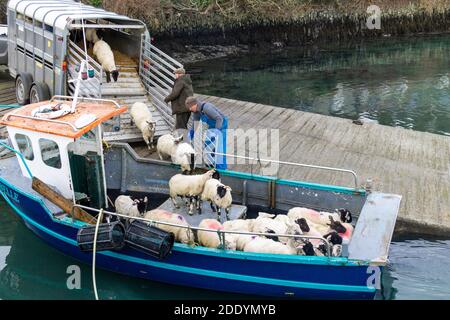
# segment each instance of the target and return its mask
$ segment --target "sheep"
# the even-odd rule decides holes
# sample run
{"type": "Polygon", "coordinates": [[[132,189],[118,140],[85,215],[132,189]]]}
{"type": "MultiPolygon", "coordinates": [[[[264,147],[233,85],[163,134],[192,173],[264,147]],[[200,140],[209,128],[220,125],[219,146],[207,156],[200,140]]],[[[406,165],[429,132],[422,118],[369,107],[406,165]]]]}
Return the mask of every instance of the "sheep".
{"type": "MultiPolygon", "coordinates": [[[[330,252],[330,256],[333,257],[338,257],[342,255],[342,245],[338,244],[334,245],[332,245],[330,252]]],[[[326,247],[324,244],[322,244],[316,249],[315,250],[315,255],[320,256],[326,256],[328,255],[326,247]]]]}
{"type": "Polygon", "coordinates": [[[345,244],[349,244],[350,241],[353,234],[354,229],[352,225],[349,223],[342,223],[343,226],[346,230],[343,232],[338,232],[340,237],[342,237],[342,243],[345,244]]]}
{"type": "Polygon", "coordinates": [[[296,207],[289,210],[288,215],[289,217],[294,219],[297,218],[305,218],[314,223],[317,224],[327,225],[331,216],[334,220],[344,222],[352,222],[352,217],[351,212],[345,209],[341,209],[337,210],[338,211],[334,213],[326,212],[320,212],[306,208],[296,207]]]}
{"type": "MultiPolygon", "coordinates": [[[[176,138],[174,138],[171,134],[167,134],[160,137],[157,142],[157,152],[160,160],[164,160],[170,158],[174,164],[180,165],[183,172],[190,172],[194,169],[195,163],[194,159],[195,151],[189,143],[181,143],[183,136],[176,138]]],[[[217,172],[216,176],[219,174],[217,172]]]]}
{"type": "Polygon", "coordinates": [[[161,160],[167,159],[171,157],[171,155],[175,153],[177,145],[180,143],[183,138],[182,136],[178,138],[174,138],[171,134],[166,134],[161,136],[160,136],[157,142],[157,152],[160,159],[161,160]]]}
{"type": "MultiPolygon", "coordinates": [[[[175,207],[180,208],[176,201],[177,196],[183,197],[185,196],[191,198],[190,203],[189,214],[192,215],[193,213],[193,199],[194,197],[198,198],[202,193],[204,188],[205,183],[211,178],[215,170],[211,170],[201,175],[187,175],[177,174],[172,177],[169,181],[169,193],[175,207]]],[[[200,206],[198,209],[200,210],[200,206]]]]}
{"type": "Polygon", "coordinates": [[[148,200],[146,196],[144,199],[133,199],[132,197],[124,195],[120,195],[120,196],[116,198],[114,205],[116,209],[116,212],[120,214],[125,215],[132,217],[141,217],[146,211],[148,200]]]}
{"type": "MultiPolygon", "coordinates": [[[[198,241],[200,245],[210,248],[220,248],[221,242],[218,233],[213,231],[208,231],[198,230],[197,235],[198,241]]],[[[215,219],[204,219],[199,223],[199,228],[215,230],[224,230],[223,225],[215,219]]],[[[229,250],[236,250],[236,236],[232,234],[225,234],[225,245],[224,249],[229,250]]]]}
{"type": "Polygon", "coordinates": [[[111,82],[111,73],[116,83],[119,75],[119,73],[115,64],[114,55],[112,51],[110,46],[106,42],[102,40],[98,40],[94,45],[93,52],[94,55],[100,63],[102,67],[106,71],[107,81],[108,83],[111,82]]]}
{"type": "Polygon", "coordinates": [[[324,235],[329,233],[333,231],[335,231],[338,233],[345,233],[347,230],[341,222],[337,221],[335,221],[333,217],[330,216],[329,219],[330,219],[328,224],[327,225],[317,224],[314,223],[308,220],[307,220],[310,227],[311,229],[311,227],[318,231],[321,235],[324,235]]]}
{"type": "MultiPolygon", "coordinates": [[[[252,232],[259,233],[269,233],[293,235],[301,235],[302,232],[299,226],[288,219],[282,218],[277,218],[273,219],[269,217],[274,215],[271,215],[266,213],[260,212],[258,218],[256,218],[253,224],[252,232]]],[[[280,237],[274,236],[269,238],[284,243],[284,244],[288,242],[289,238],[287,237],[280,237]]]]}
{"type": "Polygon", "coordinates": [[[230,187],[223,184],[218,180],[214,179],[209,179],[211,180],[206,181],[201,197],[201,201],[209,201],[212,210],[218,214],[218,219],[220,219],[221,209],[224,208],[226,213],[226,219],[229,220],[229,214],[232,203],[232,197],[231,193],[232,189],[230,187]]]}
{"type": "Polygon", "coordinates": [[[156,121],[153,121],[152,115],[148,108],[144,103],[140,102],[135,102],[132,106],[130,110],[130,115],[137,128],[141,131],[144,140],[150,150],[151,150],[154,144],[154,137],[156,125],[156,121]]]}
{"type": "Polygon", "coordinates": [[[181,168],[184,173],[193,171],[195,167],[195,151],[192,146],[188,143],[179,143],[176,148],[174,153],[171,154],[172,163],[176,164],[181,166],[181,168]]]}
{"type": "Polygon", "coordinates": [[[260,237],[256,237],[247,243],[244,248],[244,252],[262,253],[275,254],[297,255],[297,250],[289,246],[279,242],[269,239],[260,237]]]}
{"type": "MultiPolygon", "coordinates": [[[[183,226],[189,226],[188,222],[187,222],[183,216],[160,209],[156,209],[146,212],[144,218],[155,221],[164,222],[175,224],[183,226]]],[[[190,229],[161,224],[155,223],[155,226],[167,232],[172,232],[175,237],[175,241],[177,241],[186,244],[194,244],[194,234],[190,229]]]]}
{"type": "Polygon", "coordinates": [[[97,34],[96,29],[90,28],[85,31],[86,42],[94,44],[100,40],[97,34]]]}
{"type": "Polygon", "coordinates": [[[235,219],[237,220],[233,220],[227,221],[223,223],[224,229],[224,230],[231,231],[237,231],[250,232],[253,230],[253,226],[255,219],[235,219]]]}

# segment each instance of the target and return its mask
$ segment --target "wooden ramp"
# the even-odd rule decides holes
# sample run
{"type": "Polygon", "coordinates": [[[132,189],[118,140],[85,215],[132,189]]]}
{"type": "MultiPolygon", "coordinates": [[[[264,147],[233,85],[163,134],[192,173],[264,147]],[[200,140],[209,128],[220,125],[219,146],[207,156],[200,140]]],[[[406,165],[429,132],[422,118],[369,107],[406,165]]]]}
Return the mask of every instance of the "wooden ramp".
{"type": "MultiPolygon", "coordinates": [[[[271,148],[279,151],[278,159],[286,161],[343,168],[357,171],[359,186],[365,186],[367,179],[372,179],[373,189],[381,192],[402,195],[402,201],[396,229],[414,233],[441,235],[447,235],[450,230],[450,137],[375,124],[354,125],[351,120],[242,101],[210,96],[199,95],[198,98],[211,102],[220,108],[229,119],[229,129],[276,129],[279,135],[279,143],[271,148]]],[[[351,175],[319,170],[280,165],[277,175],[281,178],[352,187],[352,179],[351,175]]],[[[260,174],[263,168],[257,164],[229,164],[229,169],[260,174]]],[[[231,139],[228,139],[227,153],[233,153],[231,139]]],[[[256,150],[250,150],[246,147],[246,154],[257,157],[256,150]]],[[[266,158],[264,154],[260,152],[260,158],[266,158]]]]}
{"type": "MultiPolygon", "coordinates": [[[[119,70],[119,77],[117,82],[113,81],[109,83],[106,82],[106,75],[104,74],[102,86],[102,98],[116,100],[120,105],[124,105],[131,107],[134,102],[142,102],[146,104],[151,112],[156,125],[156,131],[155,136],[160,136],[171,132],[171,128],[163,118],[158,110],[152,104],[151,98],[147,93],[141,82],[138,72],[138,64],[134,60],[115,50],[116,65],[119,70]]],[[[128,141],[126,142],[142,141],[142,134],[131,121],[130,114],[127,112],[120,116],[120,131],[116,131],[111,127],[108,132],[105,129],[104,137],[107,142],[117,141],[128,141]]]]}

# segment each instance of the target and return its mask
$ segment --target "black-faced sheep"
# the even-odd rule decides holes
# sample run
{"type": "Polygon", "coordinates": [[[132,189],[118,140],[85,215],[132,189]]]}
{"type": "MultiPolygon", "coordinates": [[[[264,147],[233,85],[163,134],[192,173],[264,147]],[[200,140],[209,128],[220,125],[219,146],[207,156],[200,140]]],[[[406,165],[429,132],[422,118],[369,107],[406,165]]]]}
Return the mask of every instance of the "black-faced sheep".
{"type": "Polygon", "coordinates": [[[232,205],[232,197],[231,193],[232,189],[230,187],[223,184],[218,180],[214,179],[209,179],[211,180],[206,181],[201,197],[201,201],[209,201],[212,210],[218,214],[218,219],[220,219],[221,209],[225,209],[226,215],[226,219],[229,220],[229,215],[230,209],[232,205]]]}
{"type": "Polygon", "coordinates": [[[115,64],[114,54],[113,53],[110,46],[106,42],[102,40],[98,40],[94,45],[93,52],[94,55],[105,71],[106,72],[107,82],[111,82],[111,74],[116,83],[119,75],[119,73],[115,64]]]}
{"type": "Polygon", "coordinates": [[[193,201],[194,197],[199,197],[202,193],[206,182],[213,176],[214,170],[211,170],[201,175],[186,175],[178,174],[173,176],[169,181],[169,190],[170,196],[176,208],[180,208],[176,201],[176,196],[184,197],[188,197],[191,199],[190,203],[189,214],[192,215],[193,213],[193,201]]]}
{"type": "Polygon", "coordinates": [[[130,115],[137,128],[141,131],[143,138],[149,149],[152,149],[154,141],[153,140],[155,132],[156,127],[156,123],[157,122],[153,121],[152,115],[147,106],[147,105],[141,102],[137,102],[132,105],[130,111],[130,115]]]}
{"type": "Polygon", "coordinates": [[[120,196],[116,198],[114,205],[117,213],[131,217],[139,217],[146,213],[148,200],[146,196],[144,199],[133,199],[132,197],[124,195],[120,195],[120,196]]]}

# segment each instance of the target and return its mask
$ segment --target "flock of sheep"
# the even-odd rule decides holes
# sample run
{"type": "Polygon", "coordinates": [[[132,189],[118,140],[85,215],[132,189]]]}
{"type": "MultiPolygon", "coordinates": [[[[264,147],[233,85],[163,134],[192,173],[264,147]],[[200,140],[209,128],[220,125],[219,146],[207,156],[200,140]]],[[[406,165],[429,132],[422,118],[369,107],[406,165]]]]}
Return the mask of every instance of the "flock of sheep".
{"type": "MultiPolygon", "coordinates": [[[[146,219],[158,221],[153,225],[167,232],[172,232],[177,242],[191,245],[196,243],[202,246],[210,248],[223,248],[227,250],[236,250],[245,252],[279,254],[315,256],[328,256],[328,249],[322,238],[328,241],[331,256],[342,256],[342,245],[347,245],[350,241],[353,233],[352,216],[348,210],[340,209],[333,213],[316,211],[311,209],[298,207],[290,209],[286,215],[281,214],[276,215],[260,212],[258,217],[254,219],[243,219],[229,220],[223,223],[215,219],[203,219],[198,226],[199,230],[194,231],[182,215],[159,209],[146,211],[146,205],[147,199],[133,199],[128,196],[119,196],[114,204],[118,213],[132,217],[142,216],[146,219]],[[223,244],[218,231],[225,232],[223,244]]],[[[212,172],[210,171],[203,175],[197,176],[202,178],[209,177],[208,181],[215,180],[220,183],[217,179],[212,178],[212,172]]]]}

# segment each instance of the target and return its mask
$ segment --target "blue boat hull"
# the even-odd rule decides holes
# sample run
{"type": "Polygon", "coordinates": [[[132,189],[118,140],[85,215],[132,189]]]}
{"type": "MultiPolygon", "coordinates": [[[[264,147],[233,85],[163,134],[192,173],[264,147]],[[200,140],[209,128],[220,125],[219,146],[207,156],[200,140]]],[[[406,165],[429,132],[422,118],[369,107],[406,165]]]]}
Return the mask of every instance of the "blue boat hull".
{"type": "MultiPolygon", "coordinates": [[[[376,288],[367,285],[372,274],[368,270],[369,264],[359,261],[351,261],[345,258],[333,258],[256,254],[233,251],[227,251],[198,247],[193,248],[182,244],[175,244],[171,254],[163,262],[127,247],[119,252],[107,251],[97,253],[97,266],[103,269],[131,276],[173,284],[228,292],[277,297],[288,297],[314,299],[374,299],[376,288]]],[[[41,199],[32,195],[26,194],[0,177],[0,192],[17,214],[34,233],[53,247],[71,256],[88,264],[92,263],[92,254],[81,252],[77,245],[76,236],[81,224],[74,224],[69,220],[58,220],[52,216],[41,199]]]]}

